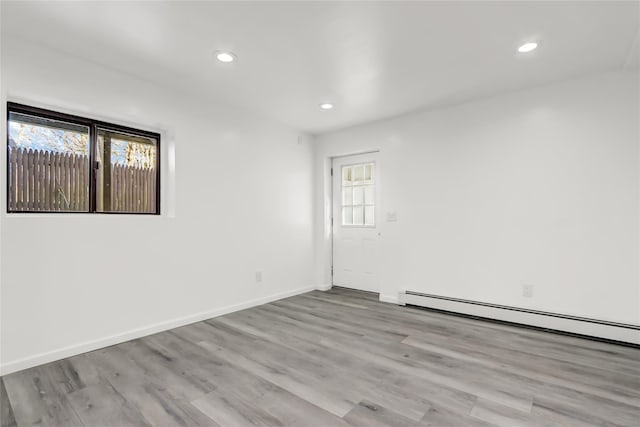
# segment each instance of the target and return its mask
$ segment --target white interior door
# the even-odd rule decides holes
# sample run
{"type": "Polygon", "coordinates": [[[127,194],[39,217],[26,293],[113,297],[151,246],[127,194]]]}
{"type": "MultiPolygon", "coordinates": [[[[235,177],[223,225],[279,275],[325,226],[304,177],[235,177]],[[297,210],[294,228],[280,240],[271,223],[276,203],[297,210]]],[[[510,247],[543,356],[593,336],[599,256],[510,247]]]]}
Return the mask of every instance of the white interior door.
{"type": "Polygon", "coordinates": [[[375,153],[362,155],[334,158],[332,162],[333,178],[333,285],[375,292],[379,292],[379,277],[378,273],[379,255],[379,171],[375,153]]]}

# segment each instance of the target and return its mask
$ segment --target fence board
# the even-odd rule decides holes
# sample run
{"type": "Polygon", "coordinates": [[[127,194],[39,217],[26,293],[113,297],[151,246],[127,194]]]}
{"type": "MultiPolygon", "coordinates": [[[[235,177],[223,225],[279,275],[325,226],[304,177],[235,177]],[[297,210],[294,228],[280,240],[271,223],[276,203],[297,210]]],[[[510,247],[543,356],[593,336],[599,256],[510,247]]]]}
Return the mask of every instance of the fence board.
{"type": "Polygon", "coordinates": [[[143,199],[142,192],[142,171],[140,168],[136,168],[136,212],[142,212],[143,210],[142,199],[143,199]]]}
{"type": "Polygon", "coordinates": [[[27,191],[27,185],[24,184],[29,181],[27,180],[25,164],[26,160],[26,154],[23,150],[19,155],[17,159],[18,165],[17,164],[18,172],[18,182],[20,183],[20,187],[18,189],[18,207],[21,211],[26,209],[27,191]]]}
{"type": "Polygon", "coordinates": [[[57,155],[52,155],[53,159],[52,182],[52,192],[53,202],[52,211],[59,211],[60,201],[59,183],[60,179],[60,156],[56,154],[57,155]]]}
{"type": "Polygon", "coordinates": [[[42,210],[41,196],[42,185],[42,158],[39,151],[35,151],[34,160],[34,208],[37,212],[42,210]]]}
{"type": "MultiPolygon", "coordinates": [[[[17,175],[16,171],[17,163],[16,165],[17,154],[14,149],[10,153],[10,161],[9,165],[10,177],[10,182],[16,182],[17,175]]],[[[15,187],[9,189],[9,210],[16,210],[17,204],[15,187]]]]}
{"type": "Polygon", "coordinates": [[[83,209],[79,202],[80,187],[82,184],[80,180],[80,176],[81,162],[79,155],[73,155],[74,161],[74,187],[76,191],[72,192],[74,208],[76,210],[83,210],[83,209]]]}
{"type": "Polygon", "coordinates": [[[81,165],[81,171],[80,176],[82,184],[80,190],[80,208],[83,210],[88,210],[88,183],[89,179],[88,162],[85,162],[86,156],[80,156],[81,165]]]}
{"type": "Polygon", "coordinates": [[[126,210],[126,195],[125,190],[126,192],[125,179],[125,172],[124,168],[118,167],[118,171],[119,181],[117,191],[117,196],[119,200],[119,204],[118,211],[121,212],[126,210]]]}
{"type": "Polygon", "coordinates": [[[137,199],[136,201],[137,191],[136,185],[137,177],[137,172],[136,168],[132,168],[131,196],[131,208],[132,212],[137,212],[137,199]]]}
{"type": "Polygon", "coordinates": [[[44,165],[43,164],[43,158],[40,150],[35,152],[34,163],[34,169],[35,177],[34,175],[35,193],[35,209],[38,211],[42,211],[43,207],[43,203],[42,199],[44,183],[43,180],[44,165]]]}
{"type": "Polygon", "coordinates": [[[46,152],[42,150],[39,155],[41,162],[41,210],[46,212],[47,208],[47,203],[48,181],[48,169],[46,152]]]}
{"type": "Polygon", "coordinates": [[[76,197],[77,192],[76,185],[77,179],[77,175],[75,159],[75,155],[71,154],[69,158],[69,163],[71,172],[70,177],[70,181],[68,197],[69,198],[70,210],[75,211],[77,210],[76,197]]]}
{"type": "Polygon", "coordinates": [[[80,155],[75,155],[75,171],[76,183],[75,202],[76,210],[84,210],[84,206],[81,203],[80,197],[81,193],[81,189],[84,184],[81,179],[82,175],[81,171],[83,167],[82,159],[80,155]]]}
{"type": "Polygon", "coordinates": [[[27,152],[26,159],[26,164],[25,168],[27,172],[26,184],[27,190],[27,210],[33,210],[33,201],[34,195],[33,180],[33,176],[30,172],[33,168],[33,158],[32,151],[31,149],[27,152]]]}
{"type": "Polygon", "coordinates": [[[151,209],[155,210],[155,207],[158,202],[156,199],[156,190],[157,192],[156,185],[157,181],[156,180],[156,174],[155,170],[152,171],[155,172],[151,174],[150,184],[151,188],[151,209]]]}
{"type": "Polygon", "coordinates": [[[69,199],[70,191],[70,185],[71,181],[70,177],[71,173],[70,164],[70,157],[68,153],[65,153],[63,157],[63,167],[65,172],[65,176],[63,188],[63,192],[64,206],[65,210],[70,210],[70,203],[69,199]]]}
{"type": "Polygon", "coordinates": [[[137,168],[133,168],[133,176],[134,176],[132,184],[133,189],[132,190],[132,199],[133,204],[132,206],[133,212],[137,212],[139,211],[138,200],[138,172],[137,168]]]}
{"type": "Polygon", "coordinates": [[[50,210],[51,202],[51,195],[50,191],[51,185],[51,156],[49,152],[45,152],[43,156],[43,174],[44,178],[43,189],[43,210],[46,211],[50,210]]]}
{"type": "Polygon", "coordinates": [[[119,201],[117,196],[118,194],[117,190],[119,185],[119,168],[116,164],[116,166],[112,167],[110,172],[111,174],[111,187],[110,191],[111,203],[112,209],[117,212],[119,209],[119,201]]]}
{"type": "Polygon", "coordinates": [[[133,181],[132,170],[128,169],[130,170],[125,170],[126,174],[126,178],[125,185],[126,183],[125,192],[126,203],[125,206],[125,211],[129,212],[131,211],[132,203],[132,183],[133,181]]]}
{"type": "Polygon", "coordinates": [[[118,194],[117,190],[119,185],[119,168],[117,165],[112,167],[110,172],[111,174],[111,187],[110,191],[111,199],[111,205],[113,210],[117,212],[119,209],[119,201],[117,196],[118,194]]]}
{"type": "Polygon", "coordinates": [[[54,167],[52,180],[53,186],[52,195],[54,199],[53,210],[55,211],[59,211],[60,205],[60,194],[59,190],[60,174],[60,156],[56,154],[54,156],[53,169],[54,167]]]}
{"type": "Polygon", "coordinates": [[[117,211],[124,211],[123,185],[124,179],[124,168],[120,167],[121,166],[116,166],[115,170],[116,174],[117,185],[114,189],[114,197],[117,201],[117,207],[114,209],[117,211]]]}
{"type": "Polygon", "coordinates": [[[36,157],[37,151],[33,150],[35,151],[30,152],[30,157],[29,166],[31,170],[30,177],[30,190],[31,188],[30,206],[32,210],[37,211],[38,209],[38,185],[37,172],[38,174],[36,157]]]}
{"type": "Polygon", "coordinates": [[[121,211],[122,207],[122,193],[121,195],[122,176],[121,178],[122,168],[118,165],[112,165],[111,170],[111,189],[110,187],[111,195],[111,205],[112,211],[117,212],[121,211]]]}
{"type": "Polygon", "coordinates": [[[38,197],[37,206],[38,211],[44,211],[44,204],[45,182],[44,175],[45,171],[44,158],[44,153],[42,150],[38,150],[36,158],[37,168],[37,193],[38,197]]]}
{"type": "Polygon", "coordinates": [[[21,165],[20,165],[22,177],[22,209],[27,211],[28,207],[28,185],[29,179],[27,171],[28,171],[28,157],[26,151],[22,153],[21,160],[21,165]]]}
{"type": "Polygon", "coordinates": [[[126,201],[125,192],[126,188],[125,183],[125,169],[118,166],[118,181],[119,179],[116,197],[119,199],[118,211],[121,212],[126,210],[126,201]]]}

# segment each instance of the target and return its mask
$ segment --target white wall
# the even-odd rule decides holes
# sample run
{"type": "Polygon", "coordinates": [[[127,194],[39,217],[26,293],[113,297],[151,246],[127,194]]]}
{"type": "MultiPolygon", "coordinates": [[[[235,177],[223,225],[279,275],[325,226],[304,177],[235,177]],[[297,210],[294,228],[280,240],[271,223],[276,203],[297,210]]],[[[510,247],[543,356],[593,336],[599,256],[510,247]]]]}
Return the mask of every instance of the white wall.
{"type": "MultiPolygon", "coordinates": [[[[16,40],[2,39],[2,113],[4,118],[7,99],[161,132],[163,151],[163,213],[161,217],[134,216],[6,214],[5,149],[1,150],[0,194],[1,246],[1,360],[4,373],[47,361],[277,297],[309,290],[313,282],[313,236],[312,221],[313,151],[310,138],[285,127],[230,108],[172,92],[102,66],[16,40]],[[255,271],[263,271],[263,282],[256,284],[255,271]],[[171,148],[175,147],[175,166],[171,162],[171,148]]],[[[3,123],[1,139],[6,142],[6,127],[3,123]]]]}
{"type": "Polygon", "coordinates": [[[640,152],[639,74],[621,71],[579,79],[438,110],[425,111],[328,134],[318,138],[316,149],[316,186],[318,206],[325,206],[325,214],[316,216],[317,247],[316,282],[329,283],[328,157],[379,148],[382,174],[382,212],[397,211],[398,223],[381,222],[382,238],[381,299],[393,300],[401,289],[640,325],[640,152]],[[522,297],[522,284],[534,284],[534,298],[522,297]]]}

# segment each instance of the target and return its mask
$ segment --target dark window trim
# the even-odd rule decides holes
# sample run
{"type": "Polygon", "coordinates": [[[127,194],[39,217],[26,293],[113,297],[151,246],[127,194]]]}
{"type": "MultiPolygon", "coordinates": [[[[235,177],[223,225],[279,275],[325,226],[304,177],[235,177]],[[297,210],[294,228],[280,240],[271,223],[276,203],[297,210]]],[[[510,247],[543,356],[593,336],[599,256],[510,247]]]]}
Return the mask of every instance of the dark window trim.
{"type": "Polygon", "coordinates": [[[119,215],[160,215],[161,199],[161,135],[158,133],[88,118],[35,107],[13,102],[7,102],[6,130],[7,128],[6,145],[6,208],[8,214],[96,214],[119,215]],[[89,127],[89,174],[89,210],[84,212],[70,211],[18,211],[9,209],[9,186],[10,182],[9,159],[9,119],[11,113],[17,113],[28,114],[85,126],[89,127]],[[96,212],[95,187],[95,151],[97,143],[97,128],[151,138],[157,140],[156,151],[156,213],[130,212],[96,212]]]}

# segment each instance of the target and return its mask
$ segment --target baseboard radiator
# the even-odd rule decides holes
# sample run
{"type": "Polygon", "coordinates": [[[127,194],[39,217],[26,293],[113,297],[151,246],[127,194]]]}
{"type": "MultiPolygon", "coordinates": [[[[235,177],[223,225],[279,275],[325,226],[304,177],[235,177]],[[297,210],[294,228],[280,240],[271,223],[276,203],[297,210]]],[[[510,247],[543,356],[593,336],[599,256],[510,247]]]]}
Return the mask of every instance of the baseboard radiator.
{"type": "Polygon", "coordinates": [[[488,303],[428,294],[412,291],[405,291],[399,294],[400,304],[417,306],[471,316],[512,323],[604,340],[640,346],[640,325],[620,323],[573,316],[488,303]]]}

